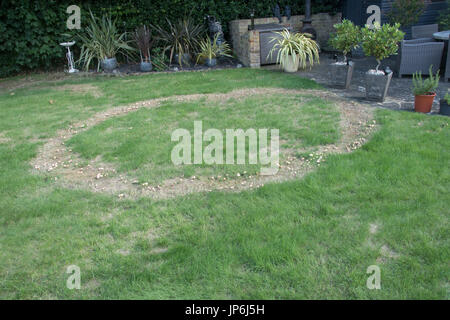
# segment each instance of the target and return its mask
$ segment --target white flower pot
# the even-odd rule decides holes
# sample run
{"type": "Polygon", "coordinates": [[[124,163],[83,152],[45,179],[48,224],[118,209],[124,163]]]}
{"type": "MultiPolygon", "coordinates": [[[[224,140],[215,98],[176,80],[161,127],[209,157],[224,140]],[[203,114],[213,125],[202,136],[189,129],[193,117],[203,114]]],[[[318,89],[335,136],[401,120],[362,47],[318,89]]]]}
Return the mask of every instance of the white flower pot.
{"type": "Polygon", "coordinates": [[[298,71],[299,63],[299,59],[298,57],[294,58],[293,56],[289,56],[289,57],[285,59],[283,63],[283,67],[284,71],[289,73],[293,73],[298,71]]]}

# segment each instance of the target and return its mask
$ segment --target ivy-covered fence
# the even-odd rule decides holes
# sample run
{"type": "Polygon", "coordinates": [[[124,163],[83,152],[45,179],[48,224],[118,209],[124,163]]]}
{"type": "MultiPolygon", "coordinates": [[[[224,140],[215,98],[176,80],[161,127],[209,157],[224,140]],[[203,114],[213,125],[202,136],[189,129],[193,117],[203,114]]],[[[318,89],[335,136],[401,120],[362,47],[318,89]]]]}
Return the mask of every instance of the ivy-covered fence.
{"type": "MultiPolygon", "coordinates": [[[[54,67],[63,65],[65,61],[63,48],[59,46],[60,42],[68,40],[67,33],[83,32],[83,26],[90,8],[97,15],[109,13],[116,18],[124,30],[132,31],[136,26],[143,24],[157,24],[164,25],[167,18],[175,20],[189,14],[197,23],[204,23],[204,15],[214,15],[222,22],[226,37],[228,33],[228,22],[235,19],[249,17],[250,8],[255,8],[255,17],[266,17],[273,16],[272,9],[277,0],[135,0],[92,0],[88,1],[72,0],[1,0],[0,5],[0,77],[23,71],[35,69],[50,69],[54,67]],[[69,5],[78,5],[81,9],[82,29],[69,32],[66,26],[66,22],[69,15],[65,11],[69,5]]],[[[335,13],[340,11],[342,0],[312,0],[312,13],[324,12],[335,13]]],[[[290,5],[293,14],[304,14],[304,1],[298,0],[278,0],[280,6],[290,5]]]]}

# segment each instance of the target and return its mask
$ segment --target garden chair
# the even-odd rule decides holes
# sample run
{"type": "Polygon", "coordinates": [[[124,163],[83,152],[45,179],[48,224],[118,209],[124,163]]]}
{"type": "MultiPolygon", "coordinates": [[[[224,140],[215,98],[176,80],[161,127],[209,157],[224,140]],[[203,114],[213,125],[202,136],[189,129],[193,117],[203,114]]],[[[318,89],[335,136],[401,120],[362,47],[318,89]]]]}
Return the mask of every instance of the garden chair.
{"type": "Polygon", "coordinates": [[[433,66],[433,72],[434,74],[439,70],[441,63],[444,47],[444,42],[432,42],[427,39],[416,39],[414,40],[405,40],[401,41],[399,53],[397,59],[397,71],[400,78],[404,75],[411,75],[417,72],[422,72],[423,74],[427,74],[431,65],[433,66]]]}
{"type": "Polygon", "coordinates": [[[432,25],[427,25],[415,26],[411,27],[412,33],[412,39],[417,39],[426,38],[430,40],[431,41],[433,41],[433,34],[439,31],[438,28],[438,24],[430,24],[432,25]]]}

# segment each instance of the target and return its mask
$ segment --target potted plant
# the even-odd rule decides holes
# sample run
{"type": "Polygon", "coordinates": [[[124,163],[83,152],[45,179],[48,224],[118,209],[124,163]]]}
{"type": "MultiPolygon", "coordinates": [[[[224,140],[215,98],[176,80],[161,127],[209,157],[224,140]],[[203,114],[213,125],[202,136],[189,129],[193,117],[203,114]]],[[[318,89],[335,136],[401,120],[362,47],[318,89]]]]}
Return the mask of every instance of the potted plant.
{"type": "Polygon", "coordinates": [[[354,67],[353,61],[348,61],[347,54],[358,47],[361,40],[361,31],[359,27],[354,25],[351,21],[344,19],[341,23],[333,25],[337,32],[329,39],[330,45],[335,49],[343,53],[344,58],[343,62],[338,61],[330,65],[330,78],[333,85],[348,89],[350,85],[354,67]]]}
{"type": "Polygon", "coordinates": [[[414,106],[416,112],[428,113],[431,111],[434,99],[436,95],[436,90],[439,84],[439,70],[436,76],[433,76],[432,69],[431,65],[429,71],[429,76],[427,79],[423,80],[421,72],[413,74],[413,92],[415,96],[415,102],[414,106]]]}
{"type": "Polygon", "coordinates": [[[269,42],[276,42],[269,53],[271,58],[275,51],[278,51],[277,56],[277,63],[283,68],[285,72],[294,72],[298,71],[299,66],[306,67],[307,59],[311,67],[315,63],[319,63],[319,47],[316,41],[311,39],[311,35],[304,33],[292,33],[286,29],[280,32],[274,32],[278,35],[273,37],[269,42]]]}
{"type": "Polygon", "coordinates": [[[440,112],[438,112],[442,115],[445,115],[450,116],[450,94],[448,91],[444,98],[440,100],[440,112]]]}
{"type": "Polygon", "coordinates": [[[90,24],[85,28],[85,32],[78,36],[82,44],[80,57],[79,61],[83,61],[85,70],[88,71],[91,63],[96,59],[98,63],[97,70],[98,72],[101,66],[106,71],[111,71],[117,67],[116,53],[121,52],[131,52],[135,50],[129,46],[129,42],[125,40],[126,32],[120,33],[116,26],[116,22],[109,16],[104,16],[100,19],[95,17],[91,11],[90,14],[90,24]]]}
{"type": "Polygon", "coordinates": [[[211,41],[208,37],[200,42],[199,47],[200,51],[197,57],[197,64],[200,60],[204,60],[206,65],[209,67],[214,67],[217,63],[217,57],[224,56],[231,57],[231,51],[229,46],[227,42],[218,43],[219,33],[217,33],[211,41]]]}
{"type": "Polygon", "coordinates": [[[439,84],[439,70],[434,78],[432,71],[432,66],[430,66],[429,73],[429,78],[423,80],[421,72],[413,74],[413,92],[415,96],[415,102],[414,107],[416,112],[427,113],[431,111],[434,99],[436,95],[436,90],[439,84]]]}
{"type": "Polygon", "coordinates": [[[189,65],[191,61],[191,53],[197,51],[201,39],[205,32],[205,28],[201,25],[195,24],[191,18],[188,17],[180,20],[176,23],[172,23],[169,19],[166,19],[168,24],[168,31],[159,26],[153,26],[157,33],[157,39],[165,43],[165,50],[170,52],[169,57],[170,64],[175,59],[181,67],[184,65],[189,65]]]}
{"type": "Polygon", "coordinates": [[[151,44],[152,46],[151,37],[151,30],[146,26],[144,25],[136,29],[135,34],[135,40],[140,52],[141,61],[140,68],[141,72],[148,72],[152,70],[152,64],[150,54],[151,44]]]}
{"type": "Polygon", "coordinates": [[[378,100],[382,102],[385,100],[393,73],[391,72],[387,74],[379,69],[382,60],[392,55],[396,55],[398,51],[398,44],[404,37],[405,33],[399,30],[400,24],[397,23],[393,25],[385,24],[382,26],[376,22],[372,28],[367,25],[362,29],[362,47],[366,56],[371,56],[375,57],[377,64],[376,69],[370,70],[365,74],[366,84],[366,97],[370,100],[378,100]]]}

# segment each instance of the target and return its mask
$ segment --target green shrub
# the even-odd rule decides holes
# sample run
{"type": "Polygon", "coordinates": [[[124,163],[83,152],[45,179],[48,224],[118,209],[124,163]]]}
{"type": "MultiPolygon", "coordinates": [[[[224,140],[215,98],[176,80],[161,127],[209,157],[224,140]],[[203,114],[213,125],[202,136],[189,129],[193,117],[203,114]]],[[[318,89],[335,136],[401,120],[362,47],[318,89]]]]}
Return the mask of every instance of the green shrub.
{"type": "Polygon", "coordinates": [[[224,42],[218,45],[218,40],[219,34],[216,34],[212,42],[209,37],[206,38],[200,42],[199,47],[200,50],[197,56],[197,64],[200,60],[211,59],[215,58],[219,56],[224,56],[231,57],[231,50],[228,43],[224,42]]]}
{"type": "Polygon", "coordinates": [[[404,27],[410,26],[415,24],[423,13],[425,9],[426,5],[424,0],[395,0],[392,4],[392,8],[388,15],[391,23],[400,23],[401,26],[404,27]]]}
{"type": "Polygon", "coordinates": [[[405,33],[399,30],[400,24],[396,23],[395,25],[385,24],[382,26],[378,25],[380,24],[376,22],[374,28],[369,28],[369,26],[365,26],[362,30],[362,47],[366,55],[375,57],[378,63],[376,67],[377,72],[382,60],[388,58],[389,56],[397,54],[398,50],[398,44],[404,37],[405,33]]]}
{"type": "MultiPolygon", "coordinates": [[[[256,17],[273,17],[272,7],[274,6],[274,0],[253,0],[249,1],[223,0],[219,1],[209,0],[166,0],[162,1],[146,0],[87,0],[75,2],[71,0],[15,0],[16,1],[0,1],[0,77],[26,70],[47,69],[66,65],[65,50],[58,43],[74,39],[63,36],[66,32],[73,35],[82,33],[88,22],[90,8],[96,17],[108,14],[117,21],[117,25],[121,32],[127,31],[132,32],[138,27],[145,24],[159,25],[166,28],[166,18],[176,21],[190,12],[193,20],[196,24],[205,24],[205,15],[213,15],[221,22],[226,37],[228,37],[229,23],[232,19],[249,18],[250,8],[254,8],[256,17]],[[65,9],[73,3],[81,7],[81,30],[68,31],[66,24],[68,16],[65,9]]],[[[325,12],[335,13],[340,12],[342,0],[314,0],[312,4],[312,13],[325,12]]],[[[304,14],[304,1],[286,0],[281,4],[291,6],[293,15],[304,14]]],[[[74,45],[75,57],[79,57],[80,48],[78,44],[74,45]]]]}
{"type": "Polygon", "coordinates": [[[450,0],[447,0],[447,9],[441,12],[438,19],[439,26],[441,30],[450,30],[450,0]]]}
{"type": "Polygon", "coordinates": [[[450,93],[446,93],[445,98],[444,96],[444,100],[446,101],[446,103],[450,105],[450,93]]]}
{"type": "Polygon", "coordinates": [[[129,41],[125,40],[126,32],[119,32],[116,21],[112,19],[110,15],[105,15],[101,18],[95,17],[91,11],[90,13],[90,22],[89,26],[85,28],[84,32],[79,34],[78,38],[82,46],[79,62],[82,62],[85,70],[89,70],[89,67],[93,60],[97,60],[98,65],[97,70],[99,70],[101,61],[108,58],[114,58],[118,52],[129,52],[134,50],[129,44],[129,41]]]}
{"type": "Polygon", "coordinates": [[[152,63],[156,71],[164,71],[168,69],[169,67],[169,60],[165,52],[164,48],[160,47],[155,47],[157,48],[153,48],[151,54],[152,52],[151,59],[152,63]]]}
{"type": "Polygon", "coordinates": [[[189,55],[198,51],[201,39],[204,35],[206,31],[203,25],[197,24],[189,17],[184,17],[173,24],[168,18],[167,21],[168,27],[165,28],[160,26],[152,26],[156,33],[156,38],[165,44],[165,50],[169,52],[169,61],[172,63],[174,55],[178,54],[178,62],[181,67],[183,60],[183,55],[188,54],[189,55]]]}
{"type": "Polygon", "coordinates": [[[433,76],[432,71],[432,66],[430,66],[429,73],[429,78],[423,80],[422,75],[422,73],[420,72],[413,74],[413,91],[414,95],[426,95],[430,93],[435,93],[436,90],[439,84],[439,71],[438,71],[436,76],[433,76]]]}
{"type": "Polygon", "coordinates": [[[361,31],[359,27],[354,25],[351,21],[344,19],[341,23],[333,25],[337,32],[332,35],[328,43],[335,49],[342,52],[344,56],[344,61],[347,62],[347,54],[358,47],[361,40],[361,31]]]}

